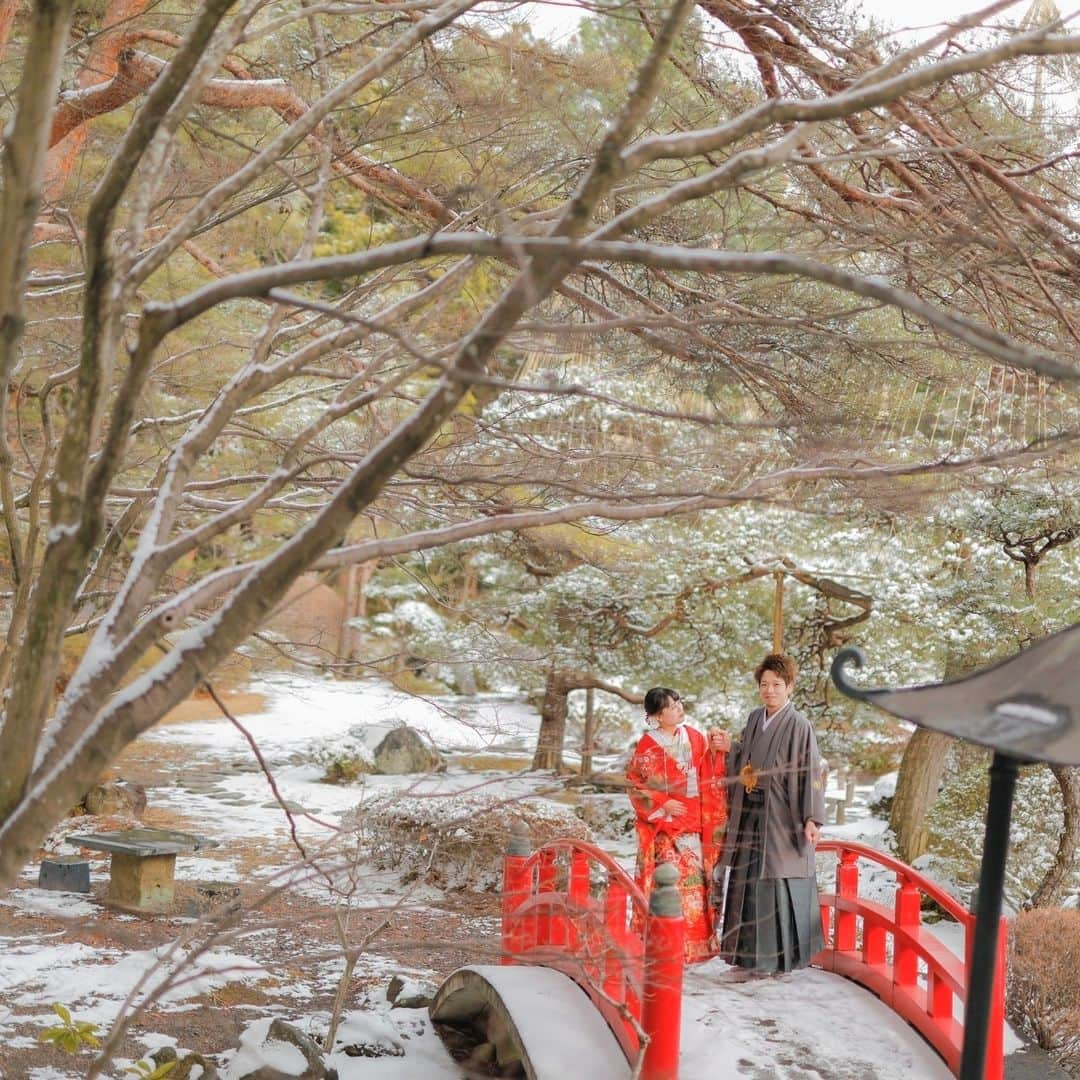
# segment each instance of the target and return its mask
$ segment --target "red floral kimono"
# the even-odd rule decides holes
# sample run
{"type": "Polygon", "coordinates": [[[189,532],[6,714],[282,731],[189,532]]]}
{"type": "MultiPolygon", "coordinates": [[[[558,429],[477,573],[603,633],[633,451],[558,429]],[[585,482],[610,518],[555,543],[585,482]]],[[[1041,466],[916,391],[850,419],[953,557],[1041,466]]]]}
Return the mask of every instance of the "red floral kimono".
{"type": "Polygon", "coordinates": [[[725,786],[725,754],[709,750],[706,739],[699,731],[684,724],[678,730],[687,736],[690,745],[668,751],[652,733],[645,733],[637,743],[626,774],[635,811],[638,848],[636,881],[647,897],[651,892],[656,863],[670,860],[678,870],[686,932],[685,945],[687,962],[706,960],[714,953],[710,946],[713,930],[708,894],[712,872],[723,845],[727,819],[727,802],[725,786]],[[687,810],[678,817],[663,814],[661,808],[669,799],[677,799],[687,810]],[[696,770],[696,795],[689,767],[696,770]],[[696,849],[694,838],[700,838],[700,855],[696,849]]]}

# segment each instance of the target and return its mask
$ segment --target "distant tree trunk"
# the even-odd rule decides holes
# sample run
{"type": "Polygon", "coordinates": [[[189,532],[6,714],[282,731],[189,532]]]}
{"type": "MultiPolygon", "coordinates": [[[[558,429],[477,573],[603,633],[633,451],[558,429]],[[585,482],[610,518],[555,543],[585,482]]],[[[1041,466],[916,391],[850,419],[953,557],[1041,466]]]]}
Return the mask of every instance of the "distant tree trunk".
{"type": "Polygon", "coordinates": [[[918,727],[911,737],[901,762],[896,790],[890,815],[890,826],[896,836],[899,859],[910,863],[926,852],[928,845],[928,836],[925,826],[926,815],[938,793],[944,771],[946,753],[951,742],[950,736],[918,727]]]}
{"type": "Polygon", "coordinates": [[[1068,880],[1076,864],[1078,848],[1080,844],[1080,768],[1051,764],[1050,768],[1059,786],[1062,795],[1063,823],[1056,855],[1045,876],[1030,898],[1030,905],[1034,907],[1053,906],[1058,902],[1063,887],[1068,880]]]}
{"type": "Polygon", "coordinates": [[[559,771],[562,767],[562,754],[568,711],[568,694],[577,684],[573,673],[563,670],[552,669],[548,672],[541,712],[541,722],[537,744],[532,765],[534,769],[559,771]]]}
{"type": "Polygon", "coordinates": [[[586,689],[586,700],[585,723],[581,760],[581,776],[589,776],[592,772],[592,761],[594,745],[596,734],[596,718],[594,704],[595,690],[591,687],[586,689]]]}
{"type": "Polygon", "coordinates": [[[551,668],[548,672],[541,712],[541,722],[536,749],[532,765],[533,769],[560,771],[563,767],[562,755],[566,729],[569,693],[578,689],[601,689],[634,704],[641,704],[643,697],[606,682],[586,673],[564,669],[551,668]]]}

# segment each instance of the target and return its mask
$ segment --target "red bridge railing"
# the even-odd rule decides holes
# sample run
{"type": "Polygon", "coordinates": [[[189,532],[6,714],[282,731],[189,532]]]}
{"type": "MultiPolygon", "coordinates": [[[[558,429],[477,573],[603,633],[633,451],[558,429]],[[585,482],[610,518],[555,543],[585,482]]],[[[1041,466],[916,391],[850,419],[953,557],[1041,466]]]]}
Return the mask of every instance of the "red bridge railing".
{"type": "Polygon", "coordinates": [[[505,857],[502,926],[503,963],[534,963],[557,968],[576,980],[606,1019],[632,1065],[642,1053],[641,1080],[677,1080],[681,1018],[684,925],[675,869],[664,864],[656,869],[656,886],[648,903],[631,877],[605,852],[591,844],[571,839],[555,840],[530,853],[528,841],[515,836],[505,857]]]}
{"type": "MultiPolygon", "coordinates": [[[[602,849],[580,841],[560,838],[530,853],[528,842],[515,837],[505,858],[502,929],[503,963],[535,963],[561,969],[577,981],[607,1021],[631,1063],[643,1052],[641,1080],[677,1080],[680,1032],[684,926],[674,867],[659,865],[651,901],[647,901],[632,879],[602,849]]],[[[866,987],[919,1031],[958,1075],[963,1041],[963,1014],[976,918],[934,882],[889,855],[855,842],[821,841],[817,852],[837,855],[836,891],[819,897],[827,947],[813,959],[814,965],[844,976],[866,987]],[[965,929],[965,957],[958,957],[922,923],[922,897],[929,897],[965,929]],[[892,907],[859,896],[860,860],[875,864],[895,874],[895,893],[892,907]]],[[[984,1079],[1002,1080],[1006,927],[1002,921],[984,1079]]]]}
{"type": "MultiPolygon", "coordinates": [[[[813,964],[862,984],[917,1029],[943,1058],[954,1075],[959,1073],[963,1036],[963,1015],[976,918],[935,883],[910,867],[864,844],[829,840],[818,843],[818,853],[836,853],[838,860],[835,893],[823,893],[820,898],[826,948],[814,958],[813,964]],[[961,960],[921,923],[922,896],[930,897],[965,929],[965,956],[961,960]],[[859,896],[860,860],[871,862],[894,872],[896,883],[892,908],[859,896]]],[[[1002,919],[984,1076],[985,1080],[1001,1080],[1003,1072],[1006,924],[1002,919]]]]}

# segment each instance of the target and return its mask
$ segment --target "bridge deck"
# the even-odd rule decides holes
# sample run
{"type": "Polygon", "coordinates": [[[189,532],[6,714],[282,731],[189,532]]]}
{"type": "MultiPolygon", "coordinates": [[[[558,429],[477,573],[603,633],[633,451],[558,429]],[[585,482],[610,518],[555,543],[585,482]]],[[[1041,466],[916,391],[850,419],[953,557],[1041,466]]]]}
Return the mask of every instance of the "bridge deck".
{"type": "Polygon", "coordinates": [[[813,969],[776,977],[747,979],[718,960],[687,969],[684,986],[680,1080],[714,1080],[722,1064],[728,1071],[722,1075],[749,1080],[911,1080],[952,1080],[949,1070],[927,1043],[895,1013],[864,989],[836,975],[813,969]]]}

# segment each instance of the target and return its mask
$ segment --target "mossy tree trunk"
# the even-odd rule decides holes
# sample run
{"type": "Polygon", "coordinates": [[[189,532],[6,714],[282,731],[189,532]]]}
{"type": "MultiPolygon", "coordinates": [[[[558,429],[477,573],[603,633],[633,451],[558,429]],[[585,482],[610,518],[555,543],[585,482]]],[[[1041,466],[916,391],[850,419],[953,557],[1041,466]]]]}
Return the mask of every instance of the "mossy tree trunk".
{"type": "Polygon", "coordinates": [[[947,751],[952,740],[949,736],[922,728],[917,728],[911,737],[902,760],[895,794],[890,815],[890,826],[896,836],[898,857],[910,864],[928,849],[929,839],[925,824],[927,812],[937,796],[944,772],[947,751]]]}

